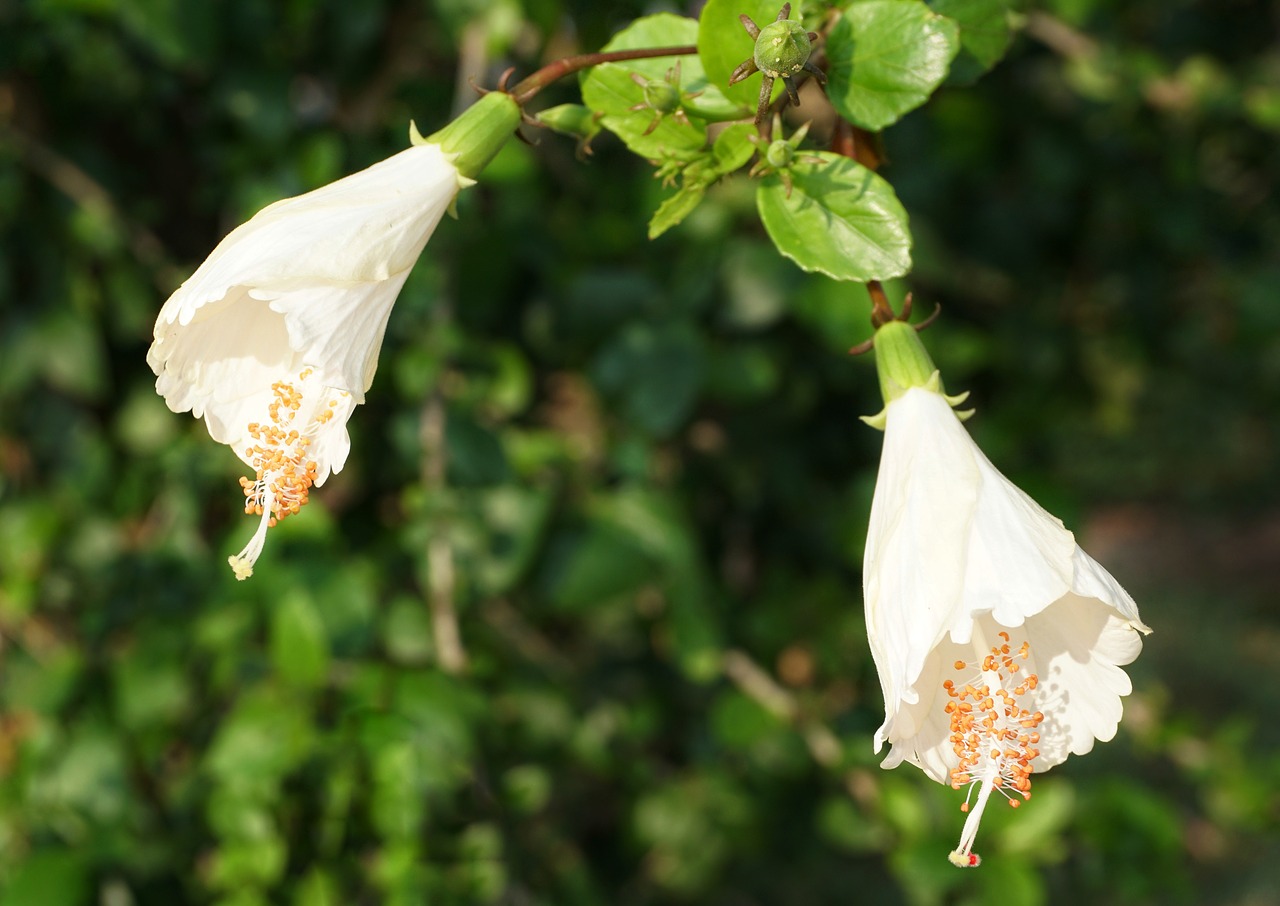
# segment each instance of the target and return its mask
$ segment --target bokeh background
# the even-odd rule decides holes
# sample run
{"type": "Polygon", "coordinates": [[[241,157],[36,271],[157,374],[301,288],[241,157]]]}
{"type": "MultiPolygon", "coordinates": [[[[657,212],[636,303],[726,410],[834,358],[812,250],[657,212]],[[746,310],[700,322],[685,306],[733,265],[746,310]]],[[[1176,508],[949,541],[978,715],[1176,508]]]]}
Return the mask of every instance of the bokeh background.
{"type": "MultiPolygon", "coordinates": [[[[597,48],[636,15],[672,6],[568,0],[218,0],[0,0],[0,901],[8,906],[343,904],[825,904],[1110,903],[1266,904],[1280,902],[1280,615],[1280,484],[1276,480],[1280,393],[1280,50],[1277,5],[1256,0],[1048,0],[1023,11],[1008,59],[974,85],[951,84],[886,134],[889,178],[911,213],[918,267],[904,288],[944,316],[925,336],[952,389],[971,389],[979,413],[969,426],[996,464],[1062,518],[1133,593],[1152,627],[1118,738],[1040,778],[1029,806],[988,815],[979,840],[983,868],[959,873],[945,862],[961,824],[957,795],[908,767],[881,772],[869,740],[883,713],[861,614],[860,556],[881,438],[856,419],[880,408],[872,363],[845,353],[870,333],[865,290],[801,274],[766,241],[746,178],[721,185],[683,226],[650,243],[644,225],[664,193],[648,166],[602,135],[585,161],[566,137],[527,128],[534,145],[511,144],[435,235],[395,308],[370,400],[352,418],[353,456],[299,517],[273,531],[253,580],[236,584],[225,562],[255,528],[240,512],[239,460],[157,397],[144,358],[158,306],[227,231],[267,202],[317,186],[403,148],[410,117],[430,132],[510,65],[523,75],[558,55],[597,48]]],[[[547,91],[540,104],[578,100],[572,81],[547,91]]]]}

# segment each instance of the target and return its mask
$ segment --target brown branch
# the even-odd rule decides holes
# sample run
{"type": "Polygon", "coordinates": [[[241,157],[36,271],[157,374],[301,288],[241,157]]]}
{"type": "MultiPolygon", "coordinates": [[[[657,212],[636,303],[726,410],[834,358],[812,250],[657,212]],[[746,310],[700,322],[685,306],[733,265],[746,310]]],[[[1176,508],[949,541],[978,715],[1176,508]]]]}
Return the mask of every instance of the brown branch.
{"type": "Polygon", "coordinates": [[[640,59],[693,55],[699,52],[694,44],[668,47],[646,48],[590,53],[562,58],[538,70],[517,84],[510,92],[517,103],[522,106],[549,84],[565,76],[596,65],[640,59]]]}

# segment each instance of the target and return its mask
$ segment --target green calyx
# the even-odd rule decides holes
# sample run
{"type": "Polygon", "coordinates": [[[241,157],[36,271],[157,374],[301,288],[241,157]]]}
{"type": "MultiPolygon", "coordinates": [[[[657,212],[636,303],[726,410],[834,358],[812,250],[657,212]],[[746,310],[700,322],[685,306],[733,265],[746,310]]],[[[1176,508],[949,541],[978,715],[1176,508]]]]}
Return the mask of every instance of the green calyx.
{"type": "Polygon", "coordinates": [[[875,332],[874,343],[875,358],[882,396],[886,404],[894,400],[911,387],[927,386],[937,369],[924,346],[917,332],[907,322],[894,320],[883,325],[875,332]]]}
{"type": "Polygon", "coordinates": [[[754,60],[757,67],[763,72],[775,78],[800,72],[808,61],[812,51],[812,43],[806,30],[798,21],[786,19],[773,22],[761,29],[756,39],[754,50],[754,60]]]}
{"type": "Polygon", "coordinates": [[[452,162],[462,176],[474,179],[494,157],[515,131],[520,122],[520,108],[511,95],[501,91],[491,91],[483,96],[447,126],[424,138],[411,123],[410,139],[413,144],[438,144],[446,154],[451,155],[452,162]]]}
{"type": "MultiPolygon", "coordinates": [[[[892,320],[876,329],[873,346],[882,397],[886,408],[876,415],[862,417],[863,422],[884,431],[889,405],[909,390],[918,387],[943,396],[953,408],[963,403],[968,396],[967,392],[952,396],[946,395],[940,375],[914,327],[904,321],[892,320]]],[[[962,421],[971,416],[974,410],[966,410],[955,413],[962,421]]]]}
{"type": "Polygon", "coordinates": [[[796,144],[792,141],[781,139],[776,139],[769,144],[765,152],[764,159],[769,167],[776,169],[784,169],[790,166],[796,155],[796,144]]]}
{"type": "Polygon", "coordinates": [[[664,79],[648,79],[642,87],[644,102],[647,107],[659,113],[672,113],[680,107],[681,101],[680,87],[664,79]]]}

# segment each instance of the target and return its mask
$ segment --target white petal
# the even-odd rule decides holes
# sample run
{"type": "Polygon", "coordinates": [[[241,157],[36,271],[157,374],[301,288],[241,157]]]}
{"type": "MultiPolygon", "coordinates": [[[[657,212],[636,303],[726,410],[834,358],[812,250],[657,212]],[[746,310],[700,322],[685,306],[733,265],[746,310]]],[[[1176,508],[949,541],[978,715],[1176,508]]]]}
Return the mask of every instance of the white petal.
{"type": "Polygon", "coordinates": [[[1045,704],[1042,755],[1035,764],[1041,770],[1114,735],[1121,711],[1120,698],[1131,690],[1122,666],[1137,656],[1145,628],[1132,599],[1106,571],[1076,545],[1073,534],[997,471],[973,442],[942,395],[914,387],[887,408],[884,451],[873,504],[863,569],[868,636],[885,698],[886,718],[875,739],[877,752],[887,740],[894,745],[884,762],[885,768],[909,760],[943,783],[957,761],[947,741],[950,724],[941,683],[954,675],[954,661],[974,662],[973,628],[980,625],[987,640],[1002,628],[1022,627],[1043,684],[1032,699],[1045,704]]]}
{"type": "Polygon", "coordinates": [[[980,475],[966,434],[937,426],[938,418],[957,420],[940,395],[913,389],[890,405],[881,464],[872,505],[870,526],[864,556],[864,588],[868,637],[890,713],[876,740],[877,750],[888,734],[898,703],[917,700],[916,685],[927,656],[962,616],[965,539],[976,503],[980,475]],[[943,411],[935,411],[934,400],[941,404],[943,411]]]}
{"type": "Polygon", "coordinates": [[[204,418],[213,439],[231,445],[246,463],[247,424],[264,421],[274,382],[296,382],[306,366],[316,374],[313,385],[346,391],[335,417],[314,440],[310,452],[320,465],[318,482],[342,467],[349,449],[345,420],[372,382],[390,310],[414,262],[458,191],[459,175],[437,145],[415,146],[367,169],[309,193],[273,204],[228,235],[186,283],[170,297],[158,317],[148,362],[157,376],[157,389],[171,409],[204,418]]]}
{"type": "Polygon", "coordinates": [[[1070,754],[1084,754],[1091,750],[1095,740],[1108,741],[1113,738],[1122,715],[1122,697],[1132,692],[1131,682],[1121,667],[1133,661],[1141,650],[1141,635],[1109,606],[1096,599],[1070,594],[1026,623],[1024,629],[1033,651],[1033,668],[1041,679],[1033,702],[1046,716],[1041,728],[1041,757],[1036,763],[1041,770],[1062,762],[1070,754]]]}
{"type": "Polygon", "coordinates": [[[458,173],[436,144],[412,147],[357,173],[303,195],[273,203],[225,237],[187,282],[165,303],[159,320],[189,325],[201,307],[224,298],[233,286],[296,289],[304,283],[369,283],[385,281],[410,269],[458,190],[458,173]]]}

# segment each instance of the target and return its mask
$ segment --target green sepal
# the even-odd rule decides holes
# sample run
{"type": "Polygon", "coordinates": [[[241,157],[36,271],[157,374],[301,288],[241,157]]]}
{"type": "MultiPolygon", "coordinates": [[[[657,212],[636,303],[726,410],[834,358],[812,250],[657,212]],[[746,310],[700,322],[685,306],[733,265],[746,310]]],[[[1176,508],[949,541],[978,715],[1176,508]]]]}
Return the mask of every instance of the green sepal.
{"type": "Polygon", "coordinates": [[[520,122],[520,108],[512,96],[502,91],[490,91],[445,127],[424,138],[411,123],[410,141],[416,145],[430,143],[439,144],[463,177],[474,179],[514,134],[520,122]]]}
{"type": "MultiPolygon", "coordinates": [[[[952,408],[962,404],[968,397],[968,392],[950,396],[945,393],[939,373],[913,326],[903,321],[891,321],[877,329],[874,338],[874,348],[878,377],[885,408],[875,415],[861,417],[862,421],[879,430],[885,430],[888,406],[912,388],[919,387],[943,396],[952,408]]],[[[962,422],[972,416],[974,409],[956,411],[957,416],[962,422]]]]}

